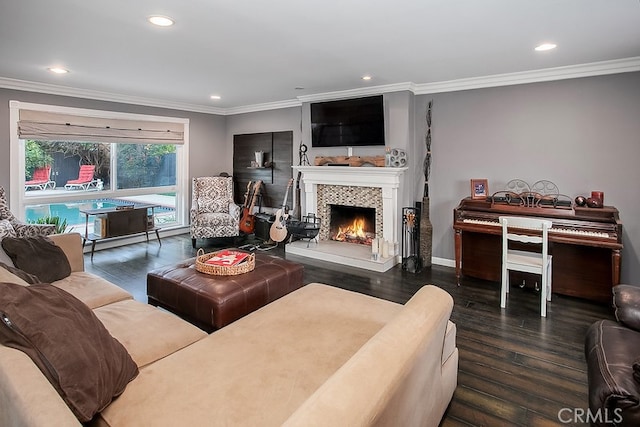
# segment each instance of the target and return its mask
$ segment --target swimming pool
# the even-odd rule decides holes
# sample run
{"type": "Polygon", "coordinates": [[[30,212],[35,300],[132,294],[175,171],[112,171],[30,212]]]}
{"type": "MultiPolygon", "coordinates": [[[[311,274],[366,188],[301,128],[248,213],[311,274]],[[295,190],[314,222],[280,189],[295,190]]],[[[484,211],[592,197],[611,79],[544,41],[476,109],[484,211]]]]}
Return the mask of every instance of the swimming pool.
{"type": "MultiPolygon", "coordinates": [[[[66,218],[68,226],[77,225],[84,225],[86,216],[79,211],[81,210],[106,208],[131,204],[131,201],[116,199],[94,199],[92,200],[85,200],[73,202],[36,205],[27,206],[25,210],[25,217],[27,222],[36,222],[39,218],[59,216],[62,222],[66,218]]],[[[168,207],[155,207],[155,214],[173,212],[175,209],[168,207]]]]}

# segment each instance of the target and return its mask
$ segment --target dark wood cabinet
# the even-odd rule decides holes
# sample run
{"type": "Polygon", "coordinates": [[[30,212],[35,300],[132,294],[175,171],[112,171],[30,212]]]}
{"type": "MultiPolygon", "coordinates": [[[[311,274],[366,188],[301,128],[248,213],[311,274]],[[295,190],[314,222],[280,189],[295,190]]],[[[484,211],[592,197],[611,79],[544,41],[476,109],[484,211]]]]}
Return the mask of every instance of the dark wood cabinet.
{"type": "Polygon", "coordinates": [[[91,258],[92,260],[95,249],[95,245],[98,240],[107,239],[137,234],[145,233],[148,242],[148,232],[154,231],[158,241],[161,244],[159,233],[159,228],[154,225],[154,209],[158,205],[146,204],[139,204],[129,208],[111,208],[89,209],[80,210],[85,216],[85,232],[83,238],[83,246],[88,241],[92,243],[91,258]],[[94,229],[93,233],[89,233],[89,228],[90,218],[97,218],[94,222],[94,229]],[[100,231],[95,227],[101,227],[100,231]]]}
{"type": "Polygon", "coordinates": [[[148,214],[146,208],[142,209],[135,209],[115,211],[106,213],[107,219],[107,233],[106,238],[115,237],[139,233],[147,231],[148,214]]]}

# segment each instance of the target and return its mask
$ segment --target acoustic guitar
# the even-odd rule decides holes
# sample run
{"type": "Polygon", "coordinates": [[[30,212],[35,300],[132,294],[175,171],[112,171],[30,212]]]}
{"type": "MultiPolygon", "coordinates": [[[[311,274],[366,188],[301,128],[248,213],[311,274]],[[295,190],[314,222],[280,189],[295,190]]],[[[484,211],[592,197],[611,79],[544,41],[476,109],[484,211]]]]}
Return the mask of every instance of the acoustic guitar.
{"type": "Polygon", "coordinates": [[[270,237],[273,241],[277,242],[281,242],[286,238],[288,231],[287,232],[286,222],[288,217],[288,213],[286,211],[286,206],[287,198],[288,194],[293,182],[293,179],[290,179],[288,183],[283,202],[281,209],[277,210],[275,217],[275,220],[270,229],[270,237]]]}
{"type": "MultiPolygon", "coordinates": [[[[253,186],[252,192],[251,201],[250,205],[245,209],[243,209],[243,214],[239,224],[239,228],[243,233],[250,234],[254,233],[255,227],[255,218],[253,214],[253,210],[255,206],[255,203],[259,193],[262,182],[261,180],[257,180],[253,186]]],[[[251,183],[250,181],[248,188],[248,190],[251,183]]],[[[247,201],[249,198],[247,196],[247,201]]]]}

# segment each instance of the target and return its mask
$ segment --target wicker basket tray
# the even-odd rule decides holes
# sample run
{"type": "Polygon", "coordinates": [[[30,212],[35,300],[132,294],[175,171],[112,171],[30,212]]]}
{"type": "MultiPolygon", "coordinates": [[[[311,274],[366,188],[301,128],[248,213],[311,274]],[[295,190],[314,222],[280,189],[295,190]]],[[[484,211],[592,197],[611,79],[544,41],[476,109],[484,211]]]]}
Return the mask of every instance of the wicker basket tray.
{"type": "Polygon", "coordinates": [[[200,248],[197,253],[195,265],[196,270],[202,273],[213,275],[236,275],[246,273],[255,269],[255,254],[251,253],[244,261],[239,264],[232,266],[227,266],[206,264],[206,261],[220,253],[221,252],[213,252],[205,254],[202,248],[200,248]]]}

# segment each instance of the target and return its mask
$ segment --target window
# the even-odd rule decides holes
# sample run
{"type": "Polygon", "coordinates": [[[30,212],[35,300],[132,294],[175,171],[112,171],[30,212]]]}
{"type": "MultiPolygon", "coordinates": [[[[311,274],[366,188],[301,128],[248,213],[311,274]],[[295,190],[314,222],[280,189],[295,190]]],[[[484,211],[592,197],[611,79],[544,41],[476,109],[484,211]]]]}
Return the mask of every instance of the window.
{"type": "Polygon", "coordinates": [[[115,187],[119,189],[126,189],[146,187],[175,186],[176,182],[176,145],[144,144],[114,144],[115,148],[117,163],[117,170],[115,187]]]}
{"type": "Polygon", "coordinates": [[[188,195],[188,120],[184,119],[48,106],[11,101],[11,177],[11,204],[14,214],[29,222],[36,222],[47,217],[57,216],[75,231],[84,232],[85,217],[78,211],[83,208],[101,207],[136,202],[158,204],[155,221],[163,228],[185,226],[188,219],[186,210],[188,195]]]}

